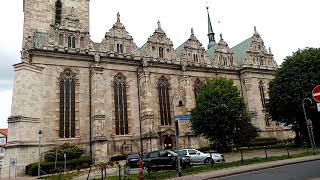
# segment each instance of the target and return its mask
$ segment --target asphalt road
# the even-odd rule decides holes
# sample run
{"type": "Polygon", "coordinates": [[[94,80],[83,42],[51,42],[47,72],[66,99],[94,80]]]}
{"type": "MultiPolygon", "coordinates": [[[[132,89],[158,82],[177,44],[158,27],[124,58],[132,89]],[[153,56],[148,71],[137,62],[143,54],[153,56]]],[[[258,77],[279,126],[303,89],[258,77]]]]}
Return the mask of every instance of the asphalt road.
{"type": "Polygon", "coordinates": [[[301,163],[290,165],[273,168],[264,170],[246,173],[239,174],[231,176],[224,177],[222,178],[218,178],[218,180],[320,180],[320,160],[316,160],[318,161],[313,161],[301,163]]]}

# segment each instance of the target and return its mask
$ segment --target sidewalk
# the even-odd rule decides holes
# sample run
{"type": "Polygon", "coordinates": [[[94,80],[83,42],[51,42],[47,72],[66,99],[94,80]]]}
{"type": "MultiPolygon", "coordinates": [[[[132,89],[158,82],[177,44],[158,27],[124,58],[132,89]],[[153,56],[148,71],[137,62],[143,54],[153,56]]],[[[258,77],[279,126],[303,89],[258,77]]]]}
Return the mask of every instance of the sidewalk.
{"type": "MultiPolygon", "coordinates": [[[[265,157],[265,154],[264,149],[259,149],[261,150],[244,150],[243,153],[243,158],[246,159],[251,159],[257,157],[265,157]]],[[[241,158],[240,152],[235,152],[231,153],[226,153],[224,154],[226,162],[238,161],[242,159],[241,158]]],[[[287,153],[286,149],[267,149],[267,153],[268,157],[275,156],[287,155],[287,153]]],[[[298,153],[305,152],[305,149],[301,148],[292,148],[288,150],[290,154],[296,154],[298,153]]]]}
{"type": "Polygon", "coordinates": [[[312,156],[309,156],[297,158],[283,160],[277,161],[268,162],[256,164],[240,166],[239,167],[235,167],[207,172],[199,174],[192,175],[190,176],[186,176],[174,178],[171,180],[200,180],[211,179],[226,176],[242,173],[254,171],[276,167],[286,165],[304,162],[309,161],[320,160],[320,155],[316,155],[312,156]]]}

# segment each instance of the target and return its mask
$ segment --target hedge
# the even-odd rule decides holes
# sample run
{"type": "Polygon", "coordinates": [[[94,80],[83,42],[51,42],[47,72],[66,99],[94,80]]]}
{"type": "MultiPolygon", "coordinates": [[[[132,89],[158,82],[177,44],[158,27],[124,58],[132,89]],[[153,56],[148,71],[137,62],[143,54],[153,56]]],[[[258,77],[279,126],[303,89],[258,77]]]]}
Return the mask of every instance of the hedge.
{"type": "MultiPolygon", "coordinates": [[[[89,167],[90,157],[88,156],[83,156],[77,159],[69,160],[68,160],[66,164],[68,170],[73,170],[77,169],[88,168],[89,167]]],[[[64,167],[64,161],[58,161],[56,165],[57,165],[57,168],[55,170],[55,162],[47,162],[45,161],[40,163],[42,164],[40,165],[42,173],[40,174],[50,174],[59,172],[60,169],[64,167]]],[[[38,163],[33,163],[26,166],[26,174],[31,176],[35,176],[38,175],[38,163]]]]}
{"type": "Polygon", "coordinates": [[[127,156],[128,155],[121,154],[123,155],[117,155],[110,158],[111,161],[117,161],[126,160],[127,156]]]}

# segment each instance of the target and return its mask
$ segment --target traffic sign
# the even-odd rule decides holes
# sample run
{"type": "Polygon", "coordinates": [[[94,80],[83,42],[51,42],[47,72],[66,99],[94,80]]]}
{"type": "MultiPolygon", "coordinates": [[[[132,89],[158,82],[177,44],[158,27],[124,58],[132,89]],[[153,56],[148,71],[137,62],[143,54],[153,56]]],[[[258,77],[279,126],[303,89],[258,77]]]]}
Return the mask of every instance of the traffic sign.
{"type": "Polygon", "coordinates": [[[320,111],[320,103],[317,103],[317,109],[319,113],[320,111]]]}
{"type": "Polygon", "coordinates": [[[192,118],[192,116],[190,115],[176,115],[175,118],[181,120],[188,120],[192,118]]]}
{"type": "Polygon", "coordinates": [[[17,161],[16,158],[10,158],[10,167],[16,168],[17,161]]]}
{"type": "Polygon", "coordinates": [[[318,85],[313,89],[312,94],[313,99],[317,102],[320,102],[320,85],[318,85]]]}

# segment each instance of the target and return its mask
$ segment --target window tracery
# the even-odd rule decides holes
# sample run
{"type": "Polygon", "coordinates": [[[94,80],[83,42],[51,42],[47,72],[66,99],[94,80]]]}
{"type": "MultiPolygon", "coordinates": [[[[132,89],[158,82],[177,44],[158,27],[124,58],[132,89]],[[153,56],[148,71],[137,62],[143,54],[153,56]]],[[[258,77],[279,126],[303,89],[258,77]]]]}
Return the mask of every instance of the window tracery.
{"type": "Polygon", "coordinates": [[[159,79],[158,84],[159,99],[160,115],[161,125],[171,125],[171,116],[170,109],[169,92],[169,84],[168,80],[164,77],[163,76],[159,79]]]}
{"type": "Polygon", "coordinates": [[[115,127],[116,135],[124,135],[129,133],[128,124],[127,104],[126,85],[126,78],[120,73],[114,77],[114,93],[115,113],[115,123],[116,129],[115,127]]]}

